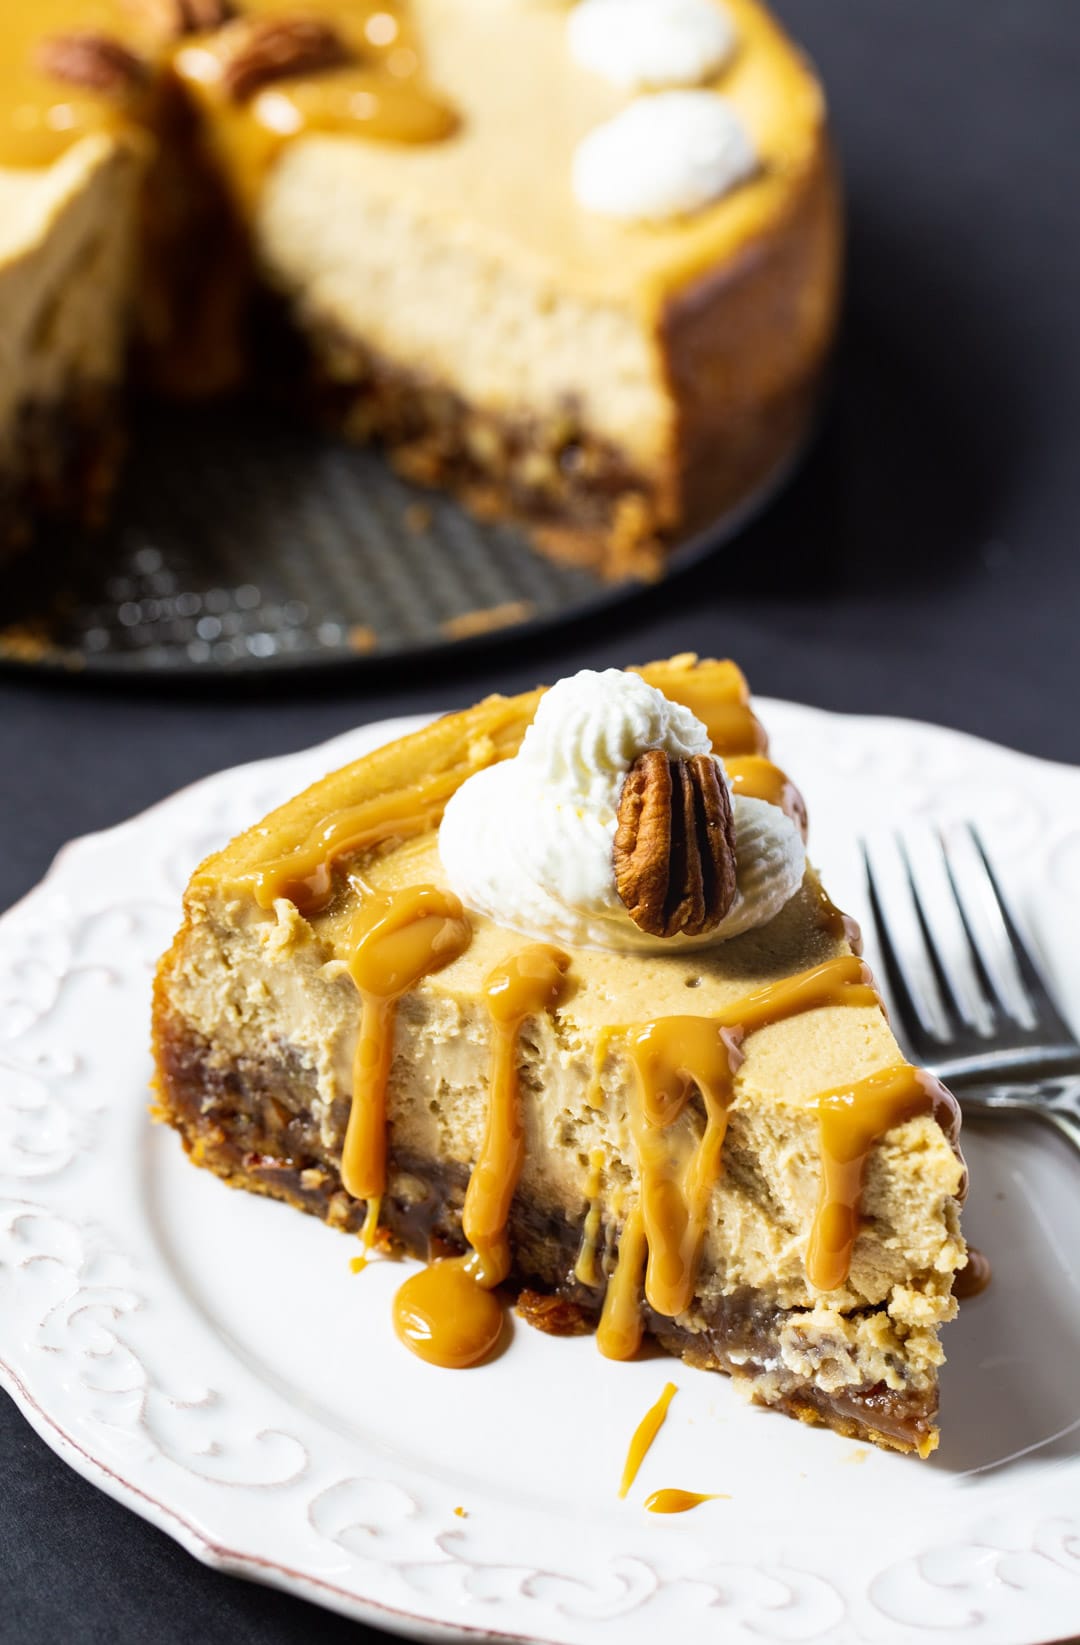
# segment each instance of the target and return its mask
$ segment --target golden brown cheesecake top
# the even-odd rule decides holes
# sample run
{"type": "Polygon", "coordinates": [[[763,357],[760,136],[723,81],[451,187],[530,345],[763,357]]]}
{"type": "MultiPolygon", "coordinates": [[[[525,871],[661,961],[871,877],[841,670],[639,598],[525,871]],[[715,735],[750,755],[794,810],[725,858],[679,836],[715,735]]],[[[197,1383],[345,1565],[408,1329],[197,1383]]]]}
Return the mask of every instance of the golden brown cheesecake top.
{"type": "Polygon", "coordinates": [[[213,143],[242,200],[256,200],[261,177],[284,141],[322,146],[321,168],[331,195],[352,185],[405,204],[491,254],[543,277],[557,270],[561,287],[655,311],[703,273],[733,262],[741,250],[782,222],[798,184],[822,162],[825,117],[818,83],[758,0],[726,0],[739,38],[734,57],[711,84],[732,101],[761,157],[758,174],[710,207],[658,227],[615,223],[579,207],[570,186],[572,156],[582,138],[631,99],[573,62],[566,43],[566,9],[558,4],[495,6],[484,0],[247,0],[221,31],[200,30],[194,23],[231,10],[219,0],[44,0],[6,8],[0,24],[0,166],[48,165],[78,137],[147,117],[146,73],[172,63],[208,118],[213,143]],[[344,59],[323,43],[288,42],[286,26],[326,24],[344,59]]]}

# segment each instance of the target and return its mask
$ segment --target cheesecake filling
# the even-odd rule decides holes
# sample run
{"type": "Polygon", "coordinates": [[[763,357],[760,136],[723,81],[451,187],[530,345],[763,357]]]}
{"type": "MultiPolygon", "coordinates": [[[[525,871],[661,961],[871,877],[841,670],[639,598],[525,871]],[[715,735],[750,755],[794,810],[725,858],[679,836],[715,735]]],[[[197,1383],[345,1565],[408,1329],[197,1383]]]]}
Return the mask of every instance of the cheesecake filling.
{"type": "Polygon", "coordinates": [[[467,906],[505,926],[542,939],[631,953],[665,953],[676,947],[700,947],[719,943],[770,921],[799,889],[805,875],[805,850],[799,825],[781,807],[733,788],[722,761],[714,757],[708,729],[689,708],[671,701],[637,674],[612,669],[601,672],[585,670],[557,684],[544,696],[517,756],[471,776],[448,803],[439,832],[439,853],[451,887],[467,906]],[[619,894],[614,863],[620,803],[629,773],[640,756],[656,750],[677,763],[699,757],[711,760],[730,801],[735,830],[735,896],[721,919],[698,934],[657,935],[639,927],[619,894]]]}

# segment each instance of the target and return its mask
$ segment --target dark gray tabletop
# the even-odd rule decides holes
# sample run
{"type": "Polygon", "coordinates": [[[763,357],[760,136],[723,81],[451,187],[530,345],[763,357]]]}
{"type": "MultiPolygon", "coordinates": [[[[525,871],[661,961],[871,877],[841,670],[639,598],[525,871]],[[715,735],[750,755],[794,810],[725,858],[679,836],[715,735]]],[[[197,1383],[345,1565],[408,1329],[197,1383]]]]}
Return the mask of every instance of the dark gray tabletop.
{"type": "MultiPolygon", "coordinates": [[[[840,709],[912,716],[950,724],[1046,757],[1080,762],[1080,87],[1080,6],[1065,0],[784,0],[778,8],[824,73],[847,177],[850,219],[849,295],[832,398],[816,449],[789,493],[728,554],[600,619],[529,644],[507,643],[420,671],[171,695],[0,675],[0,908],[31,888],[65,839],[121,820],[197,776],[246,759],[292,750],[387,713],[459,705],[493,689],[517,689],[585,665],[620,664],[687,649],[737,657],[757,691],[840,709]]],[[[120,1642],[355,1640],[364,1630],[286,1597],[216,1575],[66,1470],[0,1396],[0,1643],[120,1642]]]]}

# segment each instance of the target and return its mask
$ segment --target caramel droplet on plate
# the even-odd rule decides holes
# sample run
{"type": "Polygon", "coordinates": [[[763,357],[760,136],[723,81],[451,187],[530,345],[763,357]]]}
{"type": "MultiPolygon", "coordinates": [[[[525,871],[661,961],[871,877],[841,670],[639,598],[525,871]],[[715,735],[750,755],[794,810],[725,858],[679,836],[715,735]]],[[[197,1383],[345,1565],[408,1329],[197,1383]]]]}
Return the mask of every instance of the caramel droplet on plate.
{"type": "Polygon", "coordinates": [[[677,1489],[661,1489],[652,1493],[645,1501],[646,1510],[653,1513],[666,1514],[674,1514],[686,1512],[706,1502],[714,1500],[731,1500],[726,1494],[712,1493],[698,1493],[677,1489]]]}
{"type": "Polygon", "coordinates": [[[482,1287],[469,1266],[469,1258],[452,1258],[434,1263],[410,1277],[398,1290],[393,1307],[394,1326],[399,1339],[421,1359],[444,1368],[461,1369],[477,1365],[495,1348],[503,1331],[504,1310],[497,1296],[482,1287]]]}
{"type": "Polygon", "coordinates": [[[677,1386],[669,1382],[665,1386],[659,1398],[641,1420],[631,1440],[620,1484],[619,1497],[625,1498],[634,1481],[643,1461],[665,1420],[669,1406],[677,1391],[677,1386]]]}

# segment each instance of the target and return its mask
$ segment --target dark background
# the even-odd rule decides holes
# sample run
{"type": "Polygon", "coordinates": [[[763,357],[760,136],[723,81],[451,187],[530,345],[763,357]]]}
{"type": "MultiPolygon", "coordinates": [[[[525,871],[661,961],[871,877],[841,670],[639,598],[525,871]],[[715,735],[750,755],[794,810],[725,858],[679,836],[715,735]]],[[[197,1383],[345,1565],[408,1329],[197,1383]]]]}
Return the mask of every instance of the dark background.
{"type": "MultiPolygon", "coordinates": [[[[1051,758],[1080,763],[1080,7],[1077,0],[780,0],[777,9],[822,69],[847,178],[850,227],[848,302],[831,401],[816,450],[785,498],[737,544],[697,570],[626,606],[544,639],[461,654],[456,661],[253,688],[161,694],[0,673],[0,908],[31,888],[65,839],[119,821],[196,777],[235,762],[296,749],[385,714],[457,706],[493,689],[513,690],[586,666],[620,665],[686,649],[737,657],[756,690],[838,709],[906,715],[945,723],[1051,758]]],[[[4,1645],[143,1641],[164,1645],[358,1639],[366,1630],[286,1597],[214,1574],[64,1468],[0,1396],[0,1642],[4,1645]]]]}

